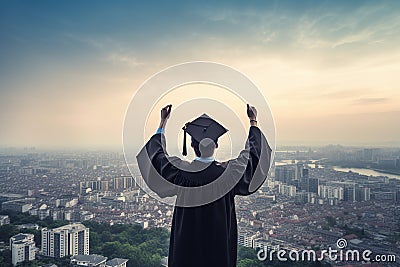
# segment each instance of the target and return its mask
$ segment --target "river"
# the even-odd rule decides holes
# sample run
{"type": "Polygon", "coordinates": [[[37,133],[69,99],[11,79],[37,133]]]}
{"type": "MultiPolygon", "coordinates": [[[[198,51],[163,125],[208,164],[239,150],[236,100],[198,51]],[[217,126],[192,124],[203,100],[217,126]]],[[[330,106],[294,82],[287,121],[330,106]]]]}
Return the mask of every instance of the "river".
{"type": "MultiPolygon", "coordinates": [[[[400,175],[386,173],[364,168],[345,168],[337,166],[333,166],[334,171],[339,171],[346,172],[351,171],[355,173],[358,173],[362,175],[373,176],[385,176],[390,178],[399,179],[400,181],[400,175]]],[[[275,161],[275,165],[278,166],[294,164],[298,162],[302,162],[303,161],[295,160],[278,160],[280,161],[275,161]]],[[[315,164],[314,162],[318,160],[310,160],[311,163],[310,163],[306,165],[310,168],[315,168],[315,164]]],[[[319,163],[318,168],[322,168],[325,166],[320,164],[319,163]]]]}
{"type": "Polygon", "coordinates": [[[385,173],[369,169],[361,168],[344,168],[336,166],[334,166],[333,169],[337,171],[341,171],[346,172],[350,171],[361,174],[361,175],[374,176],[386,176],[390,178],[399,179],[400,181],[400,175],[385,173]]]}

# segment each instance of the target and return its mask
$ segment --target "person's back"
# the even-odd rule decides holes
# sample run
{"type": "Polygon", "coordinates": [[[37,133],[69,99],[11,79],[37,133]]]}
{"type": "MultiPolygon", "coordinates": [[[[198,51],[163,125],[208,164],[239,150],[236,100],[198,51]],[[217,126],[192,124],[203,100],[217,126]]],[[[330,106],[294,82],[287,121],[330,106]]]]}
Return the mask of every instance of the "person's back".
{"type": "MultiPolygon", "coordinates": [[[[138,161],[143,177],[150,188],[163,197],[176,195],[177,199],[172,222],[168,263],[169,267],[224,266],[236,266],[237,250],[237,225],[234,199],[236,195],[248,195],[256,191],[265,179],[269,168],[271,151],[264,136],[258,128],[256,118],[256,109],[248,107],[248,114],[251,124],[248,139],[245,150],[237,158],[224,163],[216,162],[213,156],[214,149],[218,147],[218,137],[228,130],[204,114],[192,122],[185,125],[184,130],[192,136],[192,146],[197,156],[195,160],[189,163],[176,157],[169,157],[165,150],[165,142],[163,131],[172,106],[167,106],[162,110],[160,127],[138,155],[138,161]],[[250,184],[256,171],[260,160],[265,160],[262,165],[267,167],[258,169],[264,177],[255,190],[250,190],[250,184]],[[199,190],[200,201],[214,193],[219,197],[208,201],[204,201],[199,205],[188,205],[186,199],[194,199],[199,190]],[[218,183],[224,175],[230,179],[222,182],[224,188],[230,189],[223,191],[219,190],[218,183]],[[181,188],[190,188],[198,191],[188,191],[169,186],[166,181],[181,188]],[[164,180],[161,184],[153,182],[159,177],[164,180]],[[143,158],[149,157],[149,163],[145,164],[143,158]],[[240,175],[236,181],[234,175],[240,175]]],[[[184,155],[186,149],[184,143],[184,155]]]]}
{"type": "MultiPolygon", "coordinates": [[[[170,243],[169,266],[232,266],[236,261],[236,253],[231,253],[237,250],[236,246],[227,246],[227,244],[234,244],[226,241],[233,238],[237,240],[236,221],[233,190],[216,201],[197,207],[183,207],[175,206],[174,211],[170,243]],[[178,237],[180,242],[175,242],[178,237]],[[177,253],[181,254],[176,256],[177,253]]],[[[180,180],[179,184],[183,186],[201,186],[218,178],[225,170],[219,163],[214,162],[205,169],[199,172],[190,172],[182,171],[178,176],[180,180]]],[[[206,164],[199,161],[195,161],[191,164],[206,164]]]]}

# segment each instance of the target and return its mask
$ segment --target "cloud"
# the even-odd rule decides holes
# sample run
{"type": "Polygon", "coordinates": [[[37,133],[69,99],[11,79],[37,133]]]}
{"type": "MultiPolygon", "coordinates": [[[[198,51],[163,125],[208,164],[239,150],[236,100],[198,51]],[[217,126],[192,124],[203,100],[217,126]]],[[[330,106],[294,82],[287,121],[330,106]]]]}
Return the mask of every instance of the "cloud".
{"type": "Polygon", "coordinates": [[[347,89],[330,91],[321,93],[319,96],[322,98],[333,99],[353,98],[355,98],[354,97],[363,95],[372,91],[370,88],[355,88],[351,89],[349,88],[347,89]]]}
{"type": "Polygon", "coordinates": [[[73,33],[67,32],[69,33],[64,33],[64,37],[73,41],[81,43],[95,49],[104,49],[106,44],[110,42],[110,40],[99,40],[95,38],[90,37],[81,35],[82,34],[73,33]]]}
{"type": "Polygon", "coordinates": [[[364,104],[362,105],[369,104],[376,104],[385,103],[389,101],[389,98],[383,97],[369,97],[367,98],[359,98],[354,100],[354,103],[357,104],[364,104]]]}
{"type": "Polygon", "coordinates": [[[117,52],[116,53],[114,52],[109,55],[107,59],[111,62],[117,64],[123,64],[127,65],[131,67],[136,67],[141,65],[144,63],[139,62],[135,56],[130,55],[117,52]]]}
{"type": "Polygon", "coordinates": [[[99,56],[105,57],[106,61],[110,62],[114,64],[120,64],[125,65],[131,67],[136,67],[142,65],[142,64],[133,53],[128,51],[125,47],[124,43],[112,38],[106,38],[83,36],[77,34],[67,33],[63,35],[67,38],[80,43],[96,50],[102,54],[99,56]]]}

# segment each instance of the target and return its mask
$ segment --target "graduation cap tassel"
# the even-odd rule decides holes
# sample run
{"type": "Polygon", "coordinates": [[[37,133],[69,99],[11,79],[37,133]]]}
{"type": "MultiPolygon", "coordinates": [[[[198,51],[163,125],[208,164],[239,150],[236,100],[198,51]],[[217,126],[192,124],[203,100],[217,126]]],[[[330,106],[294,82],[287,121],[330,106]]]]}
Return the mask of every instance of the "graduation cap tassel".
{"type": "Polygon", "coordinates": [[[186,141],[186,136],[187,134],[185,129],[184,128],[184,132],[183,147],[183,153],[182,151],[183,156],[187,156],[187,152],[186,141]]]}

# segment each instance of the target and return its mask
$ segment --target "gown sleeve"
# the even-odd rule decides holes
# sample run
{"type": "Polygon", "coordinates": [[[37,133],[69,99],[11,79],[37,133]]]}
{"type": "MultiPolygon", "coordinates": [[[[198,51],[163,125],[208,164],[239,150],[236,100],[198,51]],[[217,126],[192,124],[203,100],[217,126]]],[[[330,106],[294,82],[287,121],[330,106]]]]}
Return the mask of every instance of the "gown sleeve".
{"type": "Polygon", "coordinates": [[[243,174],[239,181],[235,186],[233,190],[235,195],[249,195],[253,193],[259,189],[264,182],[267,176],[270,167],[271,159],[271,154],[272,150],[269,145],[264,135],[258,127],[251,126],[249,132],[248,140],[247,140],[245,149],[240,153],[239,157],[233,160],[236,164],[247,164],[243,174]]]}
{"type": "Polygon", "coordinates": [[[174,196],[176,193],[175,180],[179,171],[178,167],[182,161],[177,157],[170,157],[166,151],[165,140],[164,134],[157,133],[159,134],[154,134],[142,149],[137,156],[137,161],[142,177],[146,183],[147,186],[160,197],[167,197],[174,196]]]}

